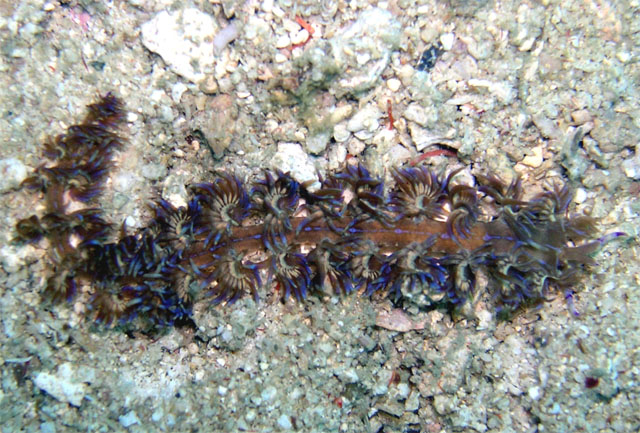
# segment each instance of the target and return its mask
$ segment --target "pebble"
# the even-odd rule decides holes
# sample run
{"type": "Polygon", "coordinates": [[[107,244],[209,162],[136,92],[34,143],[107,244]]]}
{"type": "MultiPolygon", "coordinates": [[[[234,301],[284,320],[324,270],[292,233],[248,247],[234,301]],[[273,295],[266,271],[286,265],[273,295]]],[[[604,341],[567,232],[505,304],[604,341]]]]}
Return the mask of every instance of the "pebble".
{"type": "Polygon", "coordinates": [[[276,39],[275,46],[277,48],[285,48],[291,45],[291,40],[288,35],[281,35],[276,39]]]}
{"type": "Polygon", "coordinates": [[[308,152],[315,154],[320,154],[325,151],[327,145],[331,137],[331,130],[323,130],[309,136],[305,142],[305,146],[308,152]]]}
{"type": "Polygon", "coordinates": [[[452,401],[452,398],[447,395],[437,395],[434,397],[433,406],[437,413],[441,415],[445,415],[454,411],[455,409],[455,405],[452,401]]]}
{"type": "Polygon", "coordinates": [[[292,426],[291,421],[289,416],[283,414],[278,418],[277,422],[280,428],[288,430],[292,428],[292,426]]]}
{"type": "MultiPolygon", "coordinates": [[[[386,157],[388,160],[390,166],[400,166],[411,158],[412,154],[408,149],[401,145],[398,144],[391,147],[387,153],[386,157]]],[[[386,134],[394,132],[387,130],[383,132],[386,134]]]]}
{"type": "Polygon", "coordinates": [[[300,24],[293,20],[289,19],[283,19],[282,22],[282,29],[283,29],[291,35],[292,34],[297,32],[301,30],[301,28],[300,24]]]}
{"type": "Polygon", "coordinates": [[[636,155],[636,156],[626,159],[622,163],[622,167],[624,172],[627,177],[634,179],[640,179],[640,155],[636,155]]]}
{"type": "Polygon", "coordinates": [[[162,408],[158,408],[152,413],[151,418],[152,421],[157,422],[161,420],[164,414],[162,408]]]}
{"type": "Polygon", "coordinates": [[[346,147],[342,144],[336,144],[331,147],[329,154],[328,168],[331,170],[337,170],[341,167],[345,160],[347,155],[347,151],[346,147]]]}
{"type": "Polygon", "coordinates": [[[277,17],[282,19],[285,15],[285,14],[284,10],[277,5],[275,5],[272,9],[272,11],[273,15],[277,17]]]}
{"type": "Polygon", "coordinates": [[[554,121],[546,117],[542,113],[537,113],[532,115],[531,119],[540,132],[543,137],[553,139],[559,139],[562,137],[562,133],[554,121]]]}
{"type": "Polygon", "coordinates": [[[538,146],[532,149],[532,154],[526,156],[522,159],[521,163],[525,165],[533,168],[537,168],[541,166],[543,161],[543,150],[541,146],[538,146]]]}
{"type": "Polygon", "coordinates": [[[347,146],[348,153],[354,156],[358,156],[359,155],[364,151],[366,147],[365,143],[358,139],[354,137],[353,137],[348,141],[347,146]]]}
{"type": "Polygon", "coordinates": [[[370,104],[354,114],[347,124],[347,129],[352,132],[360,139],[363,140],[372,137],[374,132],[379,126],[379,122],[378,120],[381,116],[380,111],[370,104]]]}
{"type": "Polygon", "coordinates": [[[395,78],[390,78],[392,79],[387,80],[386,84],[389,89],[393,92],[397,92],[400,88],[401,84],[400,80],[399,80],[395,78]]]}
{"type": "Polygon", "coordinates": [[[126,428],[139,423],[139,420],[135,412],[136,411],[131,411],[126,414],[121,416],[118,418],[121,425],[126,428]]]}
{"type": "Polygon", "coordinates": [[[167,169],[164,164],[156,163],[150,163],[145,165],[141,167],[141,172],[144,177],[149,180],[158,180],[166,176],[167,169]]]}
{"type": "Polygon", "coordinates": [[[440,42],[442,46],[442,48],[446,51],[450,51],[452,48],[455,41],[455,35],[452,33],[445,33],[440,36],[440,42]]]}
{"type": "Polygon", "coordinates": [[[79,408],[87,391],[87,385],[77,381],[73,367],[70,363],[65,363],[60,366],[55,374],[44,372],[37,373],[33,381],[36,386],[46,392],[57,400],[68,403],[79,408]]]}
{"type": "Polygon", "coordinates": [[[187,86],[183,83],[181,82],[177,82],[172,88],[171,92],[171,96],[172,100],[176,103],[180,103],[182,95],[188,90],[187,86]]]}
{"type": "Polygon", "coordinates": [[[291,42],[292,43],[296,45],[301,44],[307,41],[310,37],[309,32],[305,29],[303,29],[299,31],[292,34],[290,38],[291,42]]]}
{"type": "Polygon", "coordinates": [[[492,95],[497,97],[503,104],[508,104],[512,102],[515,98],[516,94],[512,86],[511,86],[505,82],[492,82],[488,80],[482,79],[475,79],[473,78],[468,80],[468,84],[470,87],[481,88],[486,88],[492,95]]]}
{"type": "Polygon", "coordinates": [[[418,391],[414,390],[410,394],[405,403],[405,411],[410,412],[416,412],[420,407],[420,394],[418,391]]]}
{"type": "Polygon", "coordinates": [[[28,254],[28,248],[17,248],[12,245],[5,245],[0,248],[0,263],[3,269],[8,273],[14,273],[20,270],[23,265],[28,254]]]}
{"type": "Polygon", "coordinates": [[[616,53],[616,58],[623,63],[627,63],[633,57],[631,53],[625,51],[621,51],[616,53]]]}
{"type": "Polygon", "coordinates": [[[333,137],[336,142],[341,143],[347,141],[351,135],[350,131],[347,129],[347,125],[345,123],[342,123],[335,125],[333,132],[333,137]]]}
{"type": "Polygon", "coordinates": [[[577,205],[578,204],[585,202],[587,198],[587,192],[582,188],[577,188],[575,191],[574,201],[577,205]]]}
{"type": "Polygon", "coordinates": [[[411,136],[413,142],[417,150],[420,151],[431,145],[441,143],[446,143],[450,146],[453,147],[450,140],[444,136],[431,133],[430,131],[426,129],[421,127],[414,123],[409,123],[409,132],[411,136]]]}
{"type": "Polygon", "coordinates": [[[274,0],[264,0],[261,4],[261,10],[267,13],[268,13],[272,12],[274,5],[274,0]]]}
{"type": "MultiPolygon", "coordinates": [[[[321,52],[317,55],[324,57],[332,56],[336,67],[342,70],[341,79],[336,81],[335,94],[360,93],[376,85],[380,76],[389,63],[393,51],[397,49],[400,44],[403,32],[402,26],[392,13],[381,8],[372,8],[362,12],[356,21],[336,32],[335,36],[329,39],[332,54],[321,52]]],[[[318,62],[319,67],[326,68],[326,59],[318,62]]]]}
{"type": "Polygon", "coordinates": [[[349,368],[339,373],[339,378],[343,381],[347,383],[353,384],[358,382],[359,381],[359,377],[357,373],[353,368],[349,368]]]}
{"type": "MultiPolygon", "coordinates": [[[[317,180],[316,170],[308,154],[303,150],[301,145],[297,143],[283,142],[278,144],[278,149],[271,162],[272,168],[281,170],[283,172],[289,172],[294,179],[301,183],[314,180],[317,180]]],[[[310,188],[312,191],[320,187],[319,182],[315,182],[310,188]]]]}
{"type": "Polygon", "coordinates": [[[582,125],[588,122],[591,122],[593,118],[592,117],[589,111],[585,109],[580,109],[582,110],[578,110],[571,113],[571,116],[574,122],[578,125],[582,125]]]}
{"type": "Polygon", "coordinates": [[[425,322],[414,323],[404,311],[400,309],[394,309],[389,312],[385,311],[380,311],[376,317],[376,325],[382,328],[399,332],[407,332],[413,330],[423,329],[425,325],[425,322]]]}
{"type": "Polygon", "coordinates": [[[214,39],[213,43],[215,52],[216,54],[220,54],[225,47],[239,36],[239,31],[238,26],[236,22],[232,22],[220,31],[218,33],[214,39]]]}
{"type": "Polygon", "coordinates": [[[19,160],[15,158],[0,159],[0,192],[6,192],[12,189],[19,187],[21,183],[27,176],[27,167],[19,160]]]}
{"type": "Polygon", "coordinates": [[[428,117],[426,111],[423,107],[416,103],[412,103],[406,108],[402,116],[406,119],[410,121],[414,122],[423,127],[427,125],[428,121],[428,117]]]}
{"type": "Polygon", "coordinates": [[[273,399],[277,394],[277,390],[274,386],[270,386],[266,388],[261,392],[261,397],[263,401],[267,402],[273,399]]]}
{"type": "Polygon", "coordinates": [[[40,424],[40,432],[43,433],[55,433],[56,431],[55,423],[48,421],[40,424]]]}
{"type": "Polygon", "coordinates": [[[170,68],[176,73],[197,84],[205,80],[207,76],[206,71],[212,68],[216,60],[214,53],[214,40],[219,28],[214,18],[194,7],[189,7],[173,11],[162,11],[141,26],[141,37],[143,45],[151,51],[160,55],[170,68]]]}
{"type": "Polygon", "coordinates": [[[528,394],[531,399],[537,401],[541,396],[541,390],[539,386],[533,386],[528,389],[528,394]]]}

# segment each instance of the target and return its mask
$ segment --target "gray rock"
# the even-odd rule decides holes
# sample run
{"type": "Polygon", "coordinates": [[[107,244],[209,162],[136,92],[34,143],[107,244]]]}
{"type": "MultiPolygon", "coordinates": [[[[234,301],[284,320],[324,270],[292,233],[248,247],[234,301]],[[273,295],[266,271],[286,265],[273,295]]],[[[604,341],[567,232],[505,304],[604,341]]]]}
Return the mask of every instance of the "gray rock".
{"type": "Polygon", "coordinates": [[[139,421],[135,412],[136,411],[131,411],[126,414],[119,417],[119,421],[121,425],[122,425],[126,428],[130,427],[132,425],[137,424],[140,422],[139,421]]]}
{"type": "Polygon", "coordinates": [[[14,158],[0,159],[0,192],[5,192],[18,187],[27,176],[27,167],[19,160],[14,158]]]}
{"type": "MultiPolygon", "coordinates": [[[[316,170],[308,155],[303,150],[300,144],[296,143],[289,143],[285,142],[278,144],[278,150],[272,161],[272,167],[280,170],[284,172],[289,172],[294,179],[301,183],[314,180],[317,180],[316,170]]],[[[316,182],[315,188],[319,187],[319,182],[316,182]]]]}
{"type": "Polygon", "coordinates": [[[160,55],[170,68],[176,73],[197,84],[205,80],[206,76],[206,71],[212,69],[216,59],[214,55],[214,38],[218,30],[218,25],[213,17],[193,7],[172,11],[163,11],[159,13],[152,19],[142,25],[142,42],[147,49],[160,55]]]}
{"type": "Polygon", "coordinates": [[[68,362],[59,366],[56,374],[41,372],[37,373],[33,380],[35,385],[59,401],[66,402],[74,406],[79,407],[87,391],[87,385],[79,381],[74,366],[68,362]]]}
{"type": "Polygon", "coordinates": [[[423,107],[416,103],[409,104],[409,105],[403,113],[403,117],[408,120],[412,121],[425,128],[429,119],[425,110],[423,107]]]}

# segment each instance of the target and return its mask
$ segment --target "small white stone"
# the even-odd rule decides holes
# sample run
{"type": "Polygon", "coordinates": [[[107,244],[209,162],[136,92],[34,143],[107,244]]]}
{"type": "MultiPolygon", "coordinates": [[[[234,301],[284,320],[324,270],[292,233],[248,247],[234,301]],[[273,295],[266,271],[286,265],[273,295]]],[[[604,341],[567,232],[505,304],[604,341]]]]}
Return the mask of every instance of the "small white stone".
{"type": "Polygon", "coordinates": [[[277,394],[277,390],[274,386],[270,386],[266,388],[261,392],[261,397],[263,401],[267,402],[272,400],[277,394]]]}
{"type": "Polygon", "coordinates": [[[616,53],[616,55],[617,59],[623,63],[627,63],[631,58],[632,57],[630,53],[625,51],[623,51],[616,53]]]}
{"type": "Polygon", "coordinates": [[[276,53],[276,54],[274,57],[274,61],[277,63],[283,63],[287,62],[288,59],[287,58],[284,54],[280,53],[276,53]]]}
{"type": "Polygon", "coordinates": [[[136,218],[130,215],[126,217],[125,216],[124,223],[125,227],[128,228],[133,228],[137,226],[137,222],[136,218]]]}
{"type": "Polygon", "coordinates": [[[305,29],[301,29],[301,30],[292,34],[290,38],[292,43],[296,45],[301,44],[305,42],[309,39],[309,32],[305,29]]]}
{"type": "Polygon", "coordinates": [[[505,82],[497,82],[495,83],[485,79],[477,79],[473,78],[468,80],[468,84],[470,87],[481,88],[486,88],[493,95],[500,99],[501,103],[507,104],[511,102],[515,97],[515,91],[510,85],[505,82]]]}
{"type": "MultiPolygon", "coordinates": [[[[391,166],[401,166],[405,162],[411,158],[411,152],[402,145],[398,144],[391,147],[387,153],[386,158],[388,158],[389,164],[391,166]]],[[[391,135],[394,131],[384,130],[385,134],[391,135]]],[[[391,143],[391,140],[386,141],[391,143]]]]}
{"type": "Polygon", "coordinates": [[[541,146],[538,146],[532,149],[532,154],[524,157],[521,162],[522,164],[533,168],[537,168],[541,166],[543,161],[543,150],[541,146]]]}
{"type": "Polygon", "coordinates": [[[587,198],[587,192],[582,188],[577,188],[575,192],[574,201],[575,203],[579,204],[584,202],[587,198]]]}
{"type": "Polygon", "coordinates": [[[397,385],[398,394],[398,398],[401,399],[405,399],[409,396],[410,389],[407,383],[401,383],[397,385]]]}
{"type": "Polygon", "coordinates": [[[273,15],[279,18],[283,18],[285,15],[285,13],[283,9],[276,5],[274,5],[272,11],[273,15]]]}
{"type": "Polygon", "coordinates": [[[541,396],[541,390],[539,386],[533,386],[528,389],[528,393],[530,398],[537,401],[541,396]]]}
{"type": "Polygon", "coordinates": [[[301,27],[296,21],[289,19],[283,19],[282,22],[282,27],[287,33],[292,34],[298,32],[301,28],[301,27]]]}
{"type": "Polygon", "coordinates": [[[335,125],[333,132],[333,136],[336,142],[341,143],[347,141],[351,135],[350,131],[348,131],[346,124],[342,123],[335,125]]]}
{"type": "Polygon", "coordinates": [[[160,89],[156,89],[154,90],[153,90],[149,97],[150,100],[156,103],[160,103],[166,96],[164,90],[160,89]]]}
{"type": "Polygon", "coordinates": [[[378,109],[368,105],[359,111],[348,121],[347,128],[349,131],[354,132],[364,131],[371,132],[375,131],[379,126],[378,120],[381,115],[378,109]]]}
{"type": "Polygon", "coordinates": [[[0,192],[5,192],[18,187],[27,176],[27,168],[21,161],[15,158],[0,159],[0,192]]]}
{"type": "Polygon", "coordinates": [[[279,36],[276,40],[275,45],[276,48],[285,48],[291,45],[291,40],[287,34],[279,36]]]}
{"type": "Polygon", "coordinates": [[[491,326],[493,317],[491,313],[487,310],[486,309],[482,309],[476,313],[476,315],[478,319],[478,324],[476,328],[478,330],[485,330],[489,328],[491,326]]]}
{"type": "Polygon", "coordinates": [[[163,410],[160,408],[158,408],[152,413],[151,418],[152,421],[157,422],[161,420],[163,416],[163,410]]]}
{"type": "Polygon", "coordinates": [[[180,103],[181,98],[184,93],[188,89],[186,85],[181,82],[177,82],[173,87],[171,91],[171,95],[172,99],[175,103],[180,103]]]}
{"type": "Polygon", "coordinates": [[[331,147],[329,151],[329,155],[328,168],[331,170],[336,170],[340,168],[346,159],[347,153],[346,147],[342,144],[337,143],[331,147]]]}
{"type": "Polygon", "coordinates": [[[371,55],[368,53],[360,53],[356,54],[356,62],[361,66],[367,64],[371,59],[371,55]]]}
{"type": "Polygon", "coordinates": [[[428,119],[427,113],[423,107],[416,103],[412,103],[404,110],[403,117],[408,120],[414,122],[419,125],[423,127],[427,125],[428,119]]]}
{"type": "Polygon", "coordinates": [[[5,245],[0,248],[0,263],[4,269],[7,273],[11,273],[16,272],[24,265],[28,249],[29,248],[17,248],[12,245],[5,245]]]}
{"type": "Polygon", "coordinates": [[[79,408],[86,393],[86,385],[83,383],[76,382],[70,377],[65,377],[68,376],[59,370],[55,375],[50,373],[42,372],[37,373],[34,379],[34,384],[39,388],[43,390],[53,397],[60,401],[66,402],[79,408]]]}
{"type": "Polygon", "coordinates": [[[622,167],[627,177],[634,179],[640,179],[640,154],[622,161],[622,167]]]}
{"type": "Polygon", "coordinates": [[[138,424],[139,420],[136,415],[135,411],[131,411],[126,414],[122,416],[119,417],[119,422],[126,428],[130,427],[131,425],[138,424]]]}
{"type": "Polygon", "coordinates": [[[389,89],[393,92],[397,92],[400,88],[401,84],[400,80],[399,80],[395,78],[390,78],[392,79],[387,80],[386,84],[389,89]]]}
{"type": "MultiPolygon", "coordinates": [[[[278,144],[278,149],[271,162],[271,166],[285,172],[289,172],[294,179],[301,183],[309,181],[317,180],[317,176],[315,168],[309,156],[302,148],[300,144],[294,143],[283,142],[278,144]]],[[[315,182],[314,187],[319,187],[319,182],[315,182]]]]}
{"type": "Polygon", "coordinates": [[[440,36],[440,41],[444,50],[447,51],[451,50],[455,41],[455,35],[452,33],[445,33],[440,36]]]}
{"type": "Polygon", "coordinates": [[[365,149],[366,147],[365,143],[358,139],[354,137],[348,142],[347,147],[349,154],[356,156],[361,154],[365,149]]]}
{"type": "Polygon", "coordinates": [[[274,5],[274,0],[264,0],[261,5],[261,10],[267,13],[268,13],[272,12],[274,5]]]}
{"type": "Polygon", "coordinates": [[[354,368],[351,368],[347,369],[343,372],[342,379],[348,383],[352,383],[350,384],[356,383],[359,381],[359,377],[357,373],[354,368]]]}
{"type": "Polygon", "coordinates": [[[277,422],[280,427],[280,428],[288,430],[292,428],[292,425],[289,417],[288,416],[283,414],[278,418],[277,422]]]}

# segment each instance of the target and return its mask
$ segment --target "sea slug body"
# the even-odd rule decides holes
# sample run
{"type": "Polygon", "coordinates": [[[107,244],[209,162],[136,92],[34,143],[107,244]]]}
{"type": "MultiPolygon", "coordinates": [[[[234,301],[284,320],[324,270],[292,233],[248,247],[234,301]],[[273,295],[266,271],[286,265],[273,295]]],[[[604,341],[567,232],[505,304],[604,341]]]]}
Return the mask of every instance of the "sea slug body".
{"type": "Polygon", "coordinates": [[[567,186],[556,185],[532,198],[525,198],[519,178],[508,185],[495,176],[478,176],[479,188],[456,182],[457,169],[442,177],[424,166],[394,169],[391,192],[360,163],[321,180],[321,188],[313,192],[286,173],[268,171],[248,188],[232,173],[222,171],[213,178],[191,186],[187,206],[177,208],[161,198],[151,208],[153,217],[146,227],[133,234],[121,233],[96,204],[116,152],[125,145],[118,129],[124,118],[123,103],[110,92],[90,107],[84,121],[44,145],[44,156],[49,162],[42,165],[22,184],[45,195],[46,212],[21,219],[16,226],[18,242],[48,241],[51,271],[44,295],[56,301],[72,300],[82,284],[91,292],[88,308],[92,320],[108,325],[164,327],[191,318],[193,303],[208,296],[214,304],[232,303],[246,294],[258,300],[261,289],[275,284],[284,300],[291,296],[301,302],[313,292],[386,294],[394,300],[411,299],[424,305],[437,304],[455,308],[484,296],[491,299],[498,313],[507,316],[521,308],[543,302],[552,291],[573,289],[599,247],[619,233],[597,239],[594,219],[569,213],[573,195],[567,186]],[[481,294],[475,276],[481,269],[490,280],[481,294]],[[85,204],[80,210],[70,211],[70,200],[85,204]]]}

